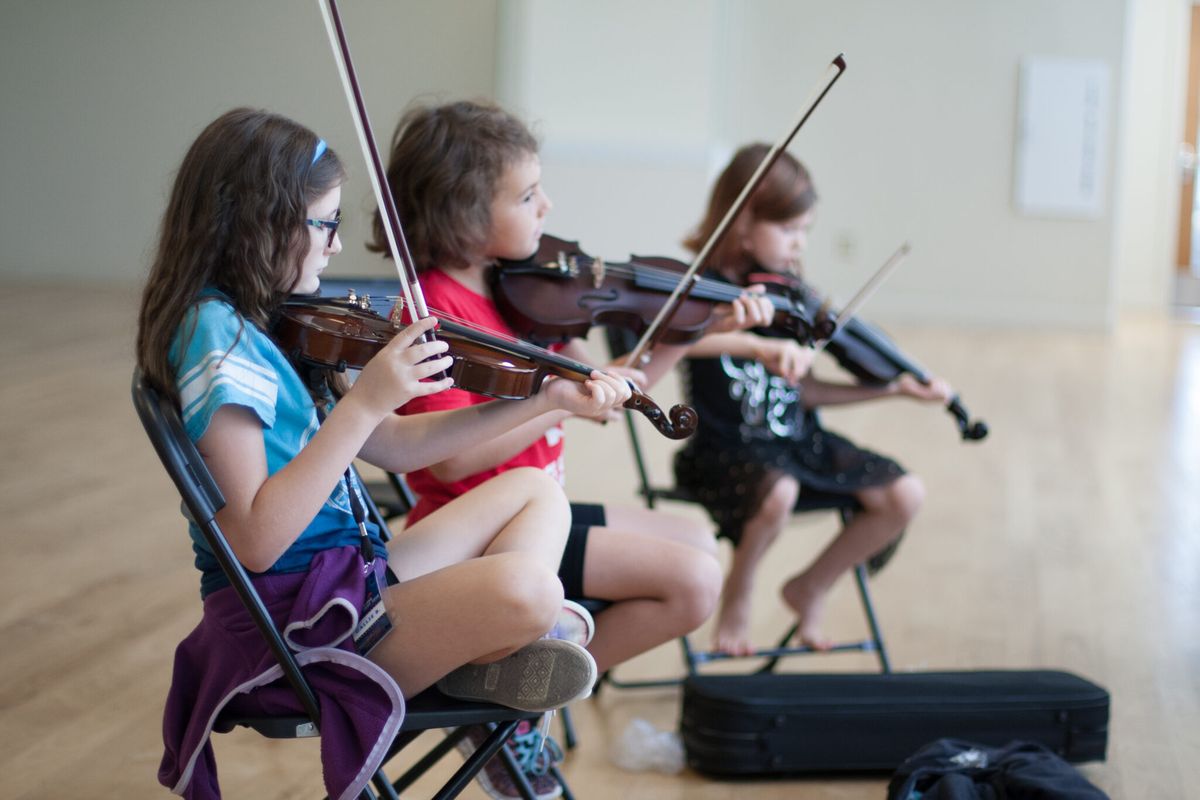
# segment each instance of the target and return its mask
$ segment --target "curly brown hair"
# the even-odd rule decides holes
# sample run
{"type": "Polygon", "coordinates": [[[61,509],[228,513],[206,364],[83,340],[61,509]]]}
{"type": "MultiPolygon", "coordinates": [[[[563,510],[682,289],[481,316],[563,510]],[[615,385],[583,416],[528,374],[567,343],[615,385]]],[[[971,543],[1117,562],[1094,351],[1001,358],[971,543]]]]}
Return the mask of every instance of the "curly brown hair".
{"type": "Polygon", "coordinates": [[[309,241],[305,221],[309,204],[344,181],[346,171],[336,153],[328,148],[314,161],[318,138],[311,130],[283,116],[248,108],[229,110],[206,127],[189,149],[176,175],[162,222],[158,244],[141,300],[136,347],[137,363],[148,381],[170,397],[176,397],[175,375],[168,358],[170,344],[189,309],[204,288],[215,288],[226,294],[241,317],[266,330],[274,313],[299,278],[301,262],[309,241]]]}
{"type": "MultiPolygon", "coordinates": [[[[712,267],[732,273],[740,278],[753,266],[742,247],[741,236],[753,221],[786,221],[807,212],[816,204],[817,195],[808,171],[795,157],[785,151],[773,165],[725,236],[709,256],[707,263],[712,267]]],[[[698,252],[718,226],[770,150],[768,144],[756,143],[740,148],[714,184],[708,208],[700,225],[682,244],[693,252],[698,252]]]]}
{"type": "MultiPolygon", "coordinates": [[[[481,257],[491,224],[491,204],[504,171],[523,156],[538,153],[538,141],[521,121],[493,103],[464,101],[435,106],[414,106],[401,118],[392,140],[386,177],[418,271],[438,266],[462,267],[481,257]]],[[[373,222],[373,239],[367,246],[369,250],[390,255],[381,215],[377,210],[373,222]]]]}

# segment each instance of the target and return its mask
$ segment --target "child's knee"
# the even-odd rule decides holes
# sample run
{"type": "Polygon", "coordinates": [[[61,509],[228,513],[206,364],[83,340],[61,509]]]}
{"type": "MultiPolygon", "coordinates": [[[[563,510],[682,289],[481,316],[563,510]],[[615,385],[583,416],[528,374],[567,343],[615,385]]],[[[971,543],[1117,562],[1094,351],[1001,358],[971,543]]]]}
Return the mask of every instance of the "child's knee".
{"type": "Polygon", "coordinates": [[[696,552],[675,566],[677,578],[673,592],[673,604],[678,610],[678,617],[684,632],[693,630],[705,621],[715,610],[721,592],[723,577],[720,565],[716,558],[700,552],[696,552]]]}
{"type": "Polygon", "coordinates": [[[547,527],[556,530],[561,530],[563,541],[570,524],[570,505],[560,484],[544,471],[531,467],[519,467],[505,472],[493,480],[503,481],[503,491],[511,497],[518,498],[525,507],[535,503],[540,514],[545,515],[550,522],[547,527]]]}
{"type": "Polygon", "coordinates": [[[540,635],[552,627],[562,607],[563,589],[557,575],[541,562],[527,554],[518,552],[507,552],[488,557],[490,569],[481,593],[483,602],[487,604],[496,618],[504,620],[518,628],[520,634],[530,639],[540,635]]]}
{"type": "Polygon", "coordinates": [[[791,515],[798,499],[800,490],[798,482],[790,476],[783,476],[777,479],[764,496],[759,508],[757,515],[767,521],[774,523],[782,523],[791,515]]]}
{"type": "Polygon", "coordinates": [[[907,474],[897,480],[888,487],[887,502],[890,510],[897,516],[903,518],[905,522],[909,521],[917,514],[923,503],[926,492],[923,482],[917,475],[907,474]]]}
{"type": "Polygon", "coordinates": [[[679,540],[684,542],[708,556],[715,558],[718,551],[718,544],[714,534],[707,524],[689,519],[682,519],[676,529],[679,534],[679,540]]]}
{"type": "Polygon", "coordinates": [[[512,485],[505,489],[518,493],[527,500],[536,500],[561,506],[565,509],[569,509],[569,504],[560,484],[545,471],[534,467],[525,466],[511,469],[504,472],[499,476],[512,485]]]}

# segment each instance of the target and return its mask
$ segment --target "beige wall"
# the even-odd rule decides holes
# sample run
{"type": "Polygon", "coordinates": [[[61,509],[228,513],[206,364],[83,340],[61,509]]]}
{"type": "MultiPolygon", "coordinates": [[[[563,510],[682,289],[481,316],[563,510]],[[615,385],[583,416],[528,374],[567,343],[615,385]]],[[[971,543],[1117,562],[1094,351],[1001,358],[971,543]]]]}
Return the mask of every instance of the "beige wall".
{"type": "MultiPolygon", "coordinates": [[[[549,228],[612,260],[636,253],[682,255],[677,242],[698,216],[713,172],[737,143],[779,135],[832,55],[844,50],[850,69],[792,148],[813,170],[823,200],[811,245],[810,271],[820,284],[842,299],[904,239],[913,242],[913,255],[868,307],[872,316],[973,324],[1105,326],[1122,306],[1163,307],[1167,298],[1173,199],[1169,162],[1180,102],[1182,0],[1015,0],[1003,2],[848,0],[835,4],[781,0],[531,0],[354,1],[342,8],[378,135],[385,140],[402,108],[417,94],[448,98],[494,94],[533,123],[544,139],[545,182],[556,204],[549,228]],[[1026,54],[1100,58],[1113,69],[1105,212],[1094,222],[1018,216],[1011,202],[1018,63],[1026,54]]],[[[8,3],[0,33],[0,175],[0,275],[135,280],[141,276],[169,178],[183,150],[205,122],[236,103],[270,107],[306,122],[343,151],[353,166],[346,207],[356,217],[333,273],[379,271],[381,265],[359,247],[370,200],[315,2],[273,0],[251,3],[136,0],[87,2],[8,3]]]]}
{"type": "Polygon", "coordinates": [[[682,254],[676,242],[699,216],[712,175],[734,147],[749,140],[773,140],[790,124],[824,67],[839,52],[844,52],[849,69],[791,148],[812,170],[822,199],[810,247],[809,270],[818,283],[843,299],[904,240],[913,242],[913,255],[870,304],[871,315],[975,324],[1047,324],[1092,327],[1106,326],[1114,314],[1114,202],[1126,21],[1125,0],[1018,0],[1002,3],[925,0],[915,3],[857,0],[831,4],[808,1],[605,3],[526,0],[503,8],[522,20],[507,29],[535,38],[539,48],[518,47],[519,35],[501,43],[500,56],[518,61],[514,78],[499,85],[515,106],[531,108],[547,132],[546,182],[559,201],[557,229],[615,258],[632,251],[682,254]],[[1019,59],[1028,55],[1096,58],[1110,65],[1112,79],[1105,211],[1094,221],[1029,218],[1014,212],[1012,199],[1019,59]]]}
{"type": "MultiPolygon", "coordinates": [[[[135,281],[142,277],[171,177],[183,153],[200,129],[221,112],[237,105],[265,107],[303,121],[342,152],[351,167],[345,212],[353,215],[346,241],[361,242],[369,188],[316,0],[103,0],[5,2],[0,30],[0,239],[8,243],[0,255],[0,275],[135,281]]],[[[488,0],[431,0],[403,2],[353,0],[339,5],[377,136],[386,141],[402,108],[414,95],[470,96],[493,93],[495,3],[488,0]]],[[[337,268],[362,271],[379,263],[359,246],[350,245],[337,268]]]]}

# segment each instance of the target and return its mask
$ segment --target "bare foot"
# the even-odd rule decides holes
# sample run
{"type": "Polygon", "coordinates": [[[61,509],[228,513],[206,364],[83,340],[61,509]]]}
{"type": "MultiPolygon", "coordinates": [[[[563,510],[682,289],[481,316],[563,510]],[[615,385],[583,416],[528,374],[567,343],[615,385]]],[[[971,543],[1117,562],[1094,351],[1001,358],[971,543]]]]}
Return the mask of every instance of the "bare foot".
{"type": "Polygon", "coordinates": [[[814,589],[808,586],[801,575],[789,580],[780,591],[786,605],[796,613],[798,626],[796,636],[800,643],[813,649],[821,651],[832,649],[833,641],[822,634],[821,629],[824,614],[825,592],[814,589]]]}
{"type": "Polygon", "coordinates": [[[739,656],[749,655],[755,651],[749,639],[749,620],[751,608],[748,597],[723,596],[713,640],[713,648],[718,652],[739,656]]]}

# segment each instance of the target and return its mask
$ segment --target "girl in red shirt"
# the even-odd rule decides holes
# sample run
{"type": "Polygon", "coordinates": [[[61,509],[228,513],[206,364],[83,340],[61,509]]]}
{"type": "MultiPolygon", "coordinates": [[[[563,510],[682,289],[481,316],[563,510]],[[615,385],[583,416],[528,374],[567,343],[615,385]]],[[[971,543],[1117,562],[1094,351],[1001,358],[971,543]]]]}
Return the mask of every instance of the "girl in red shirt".
{"type": "MultiPolygon", "coordinates": [[[[550,202],[541,186],[537,141],[521,121],[494,105],[460,102],[434,107],[416,107],[404,115],[394,137],[388,165],[389,183],[417,265],[428,305],[442,316],[453,315],[494,330],[513,333],[492,301],[487,274],[498,259],[526,259],[537,250],[550,202]]],[[[571,535],[559,570],[567,597],[588,597],[612,603],[595,617],[595,633],[589,647],[601,671],[698,627],[713,612],[722,580],[712,534],[702,523],[652,510],[573,503],[571,535]]],[[[409,524],[493,476],[519,466],[534,466],[563,481],[563,421],[571,414],[552,411],[466,451],[407,476],[420,501],[409,517],[409,524]]],[[[609,366],[646,387],[671,369],[687,348],[659,346],[641,371],[609,366]]],[[[748,296],[721,310],[719,328],[728,329],[761,323],[769,312],[764,301],[748,296]]],[[[454,389],[408,403],[400,412],[406,414],[490,402],[485,398],[454,389]]],[[[581,339],[561,345],[561,354],[586,364],[592,361],[581,339]]],[[[377,216],[374,250],[386,251],[381,224],[377,216]]]]}

